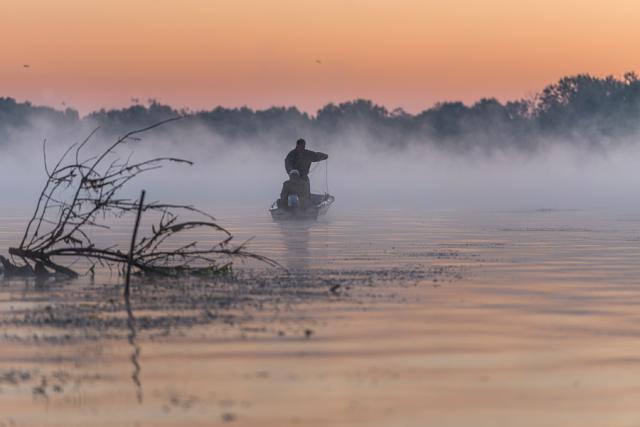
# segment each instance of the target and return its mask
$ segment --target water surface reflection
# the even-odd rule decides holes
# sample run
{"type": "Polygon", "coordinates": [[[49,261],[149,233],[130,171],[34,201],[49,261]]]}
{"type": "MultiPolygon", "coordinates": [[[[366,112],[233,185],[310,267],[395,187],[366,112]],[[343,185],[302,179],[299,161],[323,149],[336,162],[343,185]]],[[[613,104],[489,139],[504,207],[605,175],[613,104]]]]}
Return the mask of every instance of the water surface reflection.
{"type": "Polygon", "coordinates": [[[0,286],[0,321],[3,327],[0,349],[0,425],[43,426],[205,426],[229,423],[239,426],[496,426],[633,426],[640,420],[640,325],[639,318],[640,234],[638,222],[601,212],[568,211],[494,212],[402,212],[398,210],[335,214],[325,222],[276,224],[252,211],[221,213],[221,222],[230,226],[240,241],[255,235],[250,248],[278,260],[295,275],[238,264],[236,277],[197,281],[139,282],[130,302],[122,302],[118,279],[98,274],[94,283],[80,281],[36,287],[32,282],[3,282],[0,286]],[[144,401],[141,377],[144,365],[144,401]],[[340,283],[339,293],[329,290],[340,283]]]}
{"type": "Polygon", "coordinates": [[[285,250],[283,257],[283,265],[293,272],[298,271],[305,271],[309,268],[310,252],[309,247],[310,241],[310,237],[313,228],[323,227],[314,221],[290,221],[288,222],[282,222],[278,223],[278,228],[285,250]]]}

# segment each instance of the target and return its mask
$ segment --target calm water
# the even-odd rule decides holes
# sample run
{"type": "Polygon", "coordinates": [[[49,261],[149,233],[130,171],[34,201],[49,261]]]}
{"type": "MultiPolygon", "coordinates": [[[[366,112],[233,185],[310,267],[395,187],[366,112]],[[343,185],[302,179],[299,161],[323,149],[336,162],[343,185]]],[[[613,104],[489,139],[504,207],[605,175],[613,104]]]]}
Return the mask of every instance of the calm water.
{"type": "MultiPolygon", "coordinates": [[[[0,426],[428,426],[639,426],[640,416],[640,214],[619,214],[603,211],[539,211],[493,212],[370,210],[343,212],[337,209],[317,224],[274,224],[264,211],[245,208],[217,210],[217,218],[241,241],[253,237],[249,249],[279,261],[289,272],[248,263],[236,265],[237,276],[213,280],[151,281],[137,278],[130,306],[122,302],[119,276],[102,269],[93,280],[87,277],[68,282],[0,281],[0,426]]],[[[0,251],[17,241],[24,219],[20,216],[0,218],[0,251]]],[[[102,240],[127,241],[130,225],[120,224],[102,240]]]]}

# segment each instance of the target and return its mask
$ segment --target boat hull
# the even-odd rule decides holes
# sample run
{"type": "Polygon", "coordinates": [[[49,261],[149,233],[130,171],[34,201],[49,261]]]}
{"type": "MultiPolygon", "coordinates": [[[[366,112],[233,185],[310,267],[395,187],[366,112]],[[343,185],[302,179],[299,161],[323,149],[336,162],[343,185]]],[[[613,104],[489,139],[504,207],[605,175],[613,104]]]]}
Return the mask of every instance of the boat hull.
{"type": "Polygon", "coordinates": [[[305,209],[297,210],[282,209],[277,206],[277,201],[273,203],[270,212],[274,221],[306,220],[316,220],[321,216],[325,215],[335,200],[334,196],[328,195],[312,194],[311,197],[312,205],[305,209]]]}

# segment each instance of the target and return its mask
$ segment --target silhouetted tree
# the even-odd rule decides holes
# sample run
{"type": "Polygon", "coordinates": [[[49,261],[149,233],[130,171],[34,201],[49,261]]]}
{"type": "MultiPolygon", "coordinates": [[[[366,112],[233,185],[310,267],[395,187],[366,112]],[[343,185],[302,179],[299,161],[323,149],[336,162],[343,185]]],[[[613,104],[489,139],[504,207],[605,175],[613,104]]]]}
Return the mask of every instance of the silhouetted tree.
{"type": "Polygon", "coordinates": [[[319,144],[343,143],[355,135],[364,138],[373,145],[400,148],[410,143],[425,144],[447,150],[460,151],[475,150],[488,151],[510,149],[531,151],[538,148],[542,140],[557,143],[580,143],[587,141],[594,145],[628,138],[640,131],[640,82],[636,74],[630,72],[619,78],[611,76],[600,78],[584,74],[566,77],[546,87],[532,99],[511,101],[504,104],[493,98],[482,99],[470,106],[457,102],[442,102],[414,116],[398,108],[390,112],[384,107],[363,99],[323,106],[313,117],[293,107],[273,107],[262,110],[254,110],[247,107],[233,108],[217,107],[207,111],[180,111],[152,99],[146,106],[138,103],[123,109],[98,110],[81,119],[75,110],[58,111],[52,108],[34,106],[28,102],[20,103],[10,98],[0,98],[0,143],[9,139],[13,131],[27,129],[40,121],[47,121],[60,128],[100,126],[107,135],[121,134],[126,129],[147,126],[177,115],[188,117],[172,129],[170,136],[181,143],[188,143],[180,132],[194,127],[205,129],[229,143],[243,143],[256,145],[273,144],[289,146],[299,137],[305,137],[319,144]]]}

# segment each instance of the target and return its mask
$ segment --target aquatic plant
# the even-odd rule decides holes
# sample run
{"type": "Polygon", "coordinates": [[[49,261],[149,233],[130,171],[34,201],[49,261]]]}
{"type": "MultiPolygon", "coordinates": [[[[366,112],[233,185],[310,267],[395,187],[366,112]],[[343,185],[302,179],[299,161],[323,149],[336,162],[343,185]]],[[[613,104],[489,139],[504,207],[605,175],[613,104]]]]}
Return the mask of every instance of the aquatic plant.
{"type": "Polygon", "coordinates": [[[43,145],[44,164],[47,178],[19,246],[9,248],[10,259],[0,256],[6,276],[19,275],[47,276],[53,274],[75,277],[79,273],[60,262],[66,258],[90,260],[90,273],[98,265],[134,268],[143,273],[168,275],[179,274],[216,274],[230,270],[233,258],[252,258],[274,265],[278,265],[268,258],[246,251],[244,244],[233,247],[231,241],[233,237],[229,231],[217,224],[214,217],[190,205],[144,202],[144,191],[138,200],[119,197],[124,187],[139,175],[171,163],[192,165],[192,161],[171,157],[157,157],[137,162],[119,156],[118,149],[140,139],[138,135],[182,117],[175,117],[127,133],[96,155],[86,154],[86,147],[98,129],[93,130],[83,141],[68,148],[51,170],[47,164],[46,141],[43,145]],[[117,245],[105,247],[97,245],[91,237],[91,229],[110,229],[109,219],[138,214],[130,251],[124,251],[117,245]],[[204,246],[192,241],[176,248],[166,248],[165,243],[174,236],[195,229],[214,232],[221,236],[215,244],[204,246]],[[139,218],[142,213],[155,213],[159,219],[148,234],[136,240],[139,218]],[[196,220],[181,221],[180,213],[198,216],[196,220]]]}

